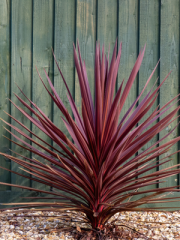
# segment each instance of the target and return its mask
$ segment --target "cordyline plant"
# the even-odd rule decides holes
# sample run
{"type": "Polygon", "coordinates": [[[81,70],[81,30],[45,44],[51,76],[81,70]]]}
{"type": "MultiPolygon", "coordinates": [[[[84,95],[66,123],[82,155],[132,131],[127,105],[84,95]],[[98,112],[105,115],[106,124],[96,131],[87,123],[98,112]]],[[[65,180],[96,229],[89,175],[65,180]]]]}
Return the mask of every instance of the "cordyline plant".
{"type": "Polygon", "coordinates": [[[56,143],[62,150],[52,147],[24,125],[12,116],[8,115],[22,127],[43,143],[41,144],[16,127],[4,121],[9,126],[28,140],[32,142],[33,146],[23,140],[11,132],[14,137],[24,144],[14,143],[47,160],[50,164],[45,164],[37,160],[26,157],[22,160],[16,157],[2,153],[1,154],[24,167],[24,171],[31,174],[37,178],[17,174],[52,187],[54,191],[47,191],[14,184],[0,183],[7,185],[49,194],[56,196],[51,198],[54,202],[41,202],[19,203],[24,206],[60,211],[68,210],[85,213],[85,218],[92,228],[103,230],[109,219],[118,212],[125,211],[158,211],[153,208],[144,208],[140,206],[146,203],[159,203],[171,201],[171,198],[165,198],[163,193],[180,191],[176,186],[144,190],[140,189],[155,184],[163,179],[179,173],[180,169],[177,168],[180,164],[163,169],[156,172],[157,167],[170,161],[169,157],[164,157],[169,148],[178,141],[180,137],[175,138],[165,144],[160,143],[173,132],[174,128],[166,135],[141,153],[136,154],[142,147],[177,118],[178,107],[169,113],[165,114],[177,101],[178,95],[161,108],[157,107],[141,124],[138,124],[156,102],[160,88],[168,76],[162,82],[157,88],[152,88],[140,102],[140,98],[145,90],[157,66],[157,64],[142,91],[123,117],[119,120],[120,114],[139,70],[144,55],[145,47],[141,50],[127,82],[124,87],[122,82],[115,96],[114,95],[121,54],[121,43],[116,57],[117,40],[110,63],[104,52],[104,46],[101,54],[99,44],[96,44],[94,77],[95,81],[95,101],[93,105],[93,94],[90,90],[85,64],[82,60],[78,43],[79,60],[74,46],[74,59],[79,81],[81,95],[82,113],[78,112],[77,107],[57,62],[54,56],[58,68],[67,90],[67,95],[74,117],[68,112],[45,71],[46,76],[52,91],[48,90],[40,76],[41,81],[48,93],[63,115],[62,119],[73,141],[68,138],[41,110],[38,106],[25,96],[29,103],[29,105],[17,95],[15,95],[22,104],[37,117],[34,117],[12,102],[15,107],[36,126],[56,143]],[[154,168],[155,173],[146,173],[154,168]],[[141,196],[134,201],[133,196],[141,196]],[[142,197],[146,192],[147,196],[142,197]]]}

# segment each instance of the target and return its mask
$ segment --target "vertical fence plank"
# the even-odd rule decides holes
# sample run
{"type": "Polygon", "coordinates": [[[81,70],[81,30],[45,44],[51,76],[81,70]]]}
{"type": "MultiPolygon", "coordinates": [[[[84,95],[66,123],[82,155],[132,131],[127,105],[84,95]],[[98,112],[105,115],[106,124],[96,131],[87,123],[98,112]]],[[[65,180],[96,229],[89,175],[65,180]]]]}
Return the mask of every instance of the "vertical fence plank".
{"type": "MultiPolygon", "coordinates": [[[[139,19],[140,17],[139,38],[139,49],[141,49],[146,43],[146,48],[144,57],[139,73],[139,90],[138,88],[139,95],[142,90],[159,59],[159,2],[155,0],[150,1],[146,0],[142,0],[144,1],[140,1],[140,11],[139,15],[140,13],[139,19]]],[[[139,102],[145,97],[154,84],[157,79],[158,75],[158,67],[152,78],[147,88],[144,92],[139,102]]],[[[157,141],[157,136],[156,136],[144,146],[142,148],[139,152],[140,153],[152,145],[157,141]]],[[[151,109],[146,115],[140,122],[139,124],[146,120],[149,115],[153,112],[158,105],[158,100],[157,100],[151,109]]],[[[146,175],[156,171],[156,168],[145,173],[146,175]]],[[[157,186],[153,185],[145,188],[146,189],[151,189],[157,186]]],[[[157,87],[157,83],[156,86],[154,87],[157,87]]],[[[149,126],[152,127],[153,125],[149,126]]]]}
{"type": "MultiPolygon", "coordinates": [[[[95,51],[96,31],[96,1],[94,0],[87,0],[86,2],[82,0],[77,0],[77,13],[76,32],[76,36],[79,41],[80,48],[82,57],[82,59],[84,59],[86,63],[86,67],[88,79],[90,84],[90,88],[93,96],[94,90],[94,55],[95,51]]],[[[81,99],[79,86],[77,74],[76,73],[75,80],[75,100],[77,107],[80,112],[81,109],[81,99]]]]}
{"type": "MultiPolygon", "coordinates": [[[[69,1],[71,0],[65,1],[61,0],[55,2],[55,35],[54,44],[55,42],[54,49],[56,58],[59,65],[64,76],[68,86],[73,96],[74,88],[74,63],[73,46],[75,30],[75,1],[69,1]]],[[[69,102],[67,98],[67,93],[66,88],[60,75],[55,62],[54,63],[54,85],[56,90],[70,114],[71,110],[69,102]]],[[[54,112],[53,116],[55,125],[61,129],[67,136],[69,136],[68,132],[62,121],[61,117],[62,115],[60,111],[54,103],[54,112]]],[[[53,145],[56,146],[56,144],[53,145]]]]}
{"type": "MultiPolygon", "coordinates": [[[[124,84],[124,88],[127,81],[133,67],[135,63],[137,56],[138,34],[137,35],[138,29],[138,1],[136,0],[119,0],[119,26],[118,35],[119,43],[122,42],[122,47],[121,60],[119,69],[118,80],[118,85],[119,87],[124,78],[125,79],[124,84]]],[[[120,118],[122,118],[128,109],[136,98],[137,89],[136,86],[137,85],[136,81],[135,81],[130,92],[128,97],[125,103],[121,113],[120,118]]]]}
{"type": "Polygon", "coordinates": [[[117,0],[100,0],[102,1],[98,1],[98,6],[96,6],[98,11],[97,18],[97,40],[100,41],[101,48],[102,50],[102,46],[104,43],[106,55],[108,53],[109,43],[110,45],[110,54],[109,59],[111,60],[112,55],[114,46],[116,40],[117,34],[117,0]]]}
{"type": "MultiPolygon", "coordinates": [[[[51,48],[53,45],[53,9],[54,9],[53,5],[54,1],[52,0],[40,0],[34,1],[33,14],[33,86],[32,91],[33,102],[51,119],[51,99],[42,84],[40,80],[36,71],[35,66],[36,66],[38,70],[46,85],[49,89],[49,85],[45,75],[44,70],[45,69],[49,76],[52,81],[53,75],[53,58],[51,48]]],[[[33,125],[32,130],[45,141],[51,144],[51,139],[33,125]]],[[[34,181],[31,186],[39,188],[41,187],[44,189],[49,189],[48,187],[34,181]]],[[[44,160],[33,154],[33,158],[34,157],[44,163],[44,160]]]]}
{"type": "MultiPolygon", "coordinates": [[[[119,89],[119,87],[123,80],[124,80],[123,89],[125,87],[132,69],[135,63],[137,57],[138,37],[138,0],[119,0],[118,25],[118,46],[122,41],[122,48],[120,65],[118,73],[117,85],[119,89]]],[[[137,79],[135,79],[135,81],[132,87],[128,96],[121,112],[119,121],[120,121],[127,111],[136,98],[137,96],[137,79]]]]}
{"type": "MultiPolygon", "coordinates": [[[[14,103],[26,110],[16,97],[14,96],[13,91],[25,101],[27,100],[20,92],[15,83],[20,87],[28,98],[32,97],[31,96],[31,49],[32,19],[32,0],[16,0],[12,2],[12,20],[11,53],[11,98],[14,103]]],[[[23,114],[12,105],[11,106],[11,115],[21,122],[27,127],[30,128],[30,123],[23,114]]],[[[25,185],[29,186],[30,181],[29,180],[12,173],[11,176],[11,182],[14,184],[18,184],[25,185]]],[[[29,157],[30,153],[17,145],[12,143],[12,150],[24,156],[29,157]]],[[[13,162],[12,161],[12,165],[11,169],[25,175],[27,174],[25,172],[19,169],[19,165],[13,162]]],[[[12,120],[12,124],[17,127],[23,130],[21,126],[12,120]]],[[[23,145],[22,143],[17,140],[12,136],[12,140],[13,140],[23,145]]],[[[12,129],[12,132],[17,135],[20,136],[16,131],[12,129]]],[[[19,189],[13,187],[12,190],[15,191],[19,191],[19,189]]],[[[22,137],[20,138],[26,141],[26,138],[22,137]]]]}
{"type": "MultiPolygon", "coordinates": [[[[160,54],[161,58],[160,71],[160,81],[161,83],[168,73],[172,70],[172,72],[169,77],[166,81],[161,88],[160,93],[160,103],[161,107],[171,99],[178,94],[179,68],[179,0],[174,0],[172,5],[172,1],[168,0],[161,0],[161,23],[160,42],[161,46],[160,47],[160,54]]],[[[167,178],[165,183],[160,184],[160,187],[164,187],[173,186],[177,184],[177,175],[167,178]]],[[[160,134],[160,139],[175,127],[178,121],[177,120],[172,123],[160,134]]],[[[167,167],[172,166],[178,163],[177,155],[172,155],[173,160],[163,165],[163,168],[167,167]]],[[[178,133],[176,128],[169,136],[166,140],[163,140],[162,144],[176,137],[178,133]]],[[[169,151],[166,155],[170,154],[178,150],[178,146],[176,143],[169,151]]],[[[178,106],[177,102],[170,110],[172,110],[178,106]]],[[[166,112],[169,113],[170,111],[166,112]]]]}
{"type": "MultiPolygon", "coordinates": [[[[0,77],[0,84],[1,88],[0,97],[0,115],[5,121],[9,121],[9,118],[3,111],[9,112],[9,104],[10,104],[7,98],[9,98],[10,76],[10,34],[9,36],[10,28],[10,24],[9,26],[10,18],[10,1],[2,0],[4,1],[0,1],[0,77]]],[[[1,120],[0,129],[0,152],[9,153],[10,142],[5,137],[1,136],[4,135],[9,138],[10,134],[2,127],[6,124],[3,124],[1,120]]],[[[3,182],[10,182],[10,172],[8,172],[2,169],[0,169],[0,181],[3,182]]],[[[10,169],[10,161],[6,158],[1,155],[0,158],[0,165],[5,168],[10,169]]],[[[5,190],[9,190],[10,186],[0,185],[0,189],[1,191],[5,190]]]]}

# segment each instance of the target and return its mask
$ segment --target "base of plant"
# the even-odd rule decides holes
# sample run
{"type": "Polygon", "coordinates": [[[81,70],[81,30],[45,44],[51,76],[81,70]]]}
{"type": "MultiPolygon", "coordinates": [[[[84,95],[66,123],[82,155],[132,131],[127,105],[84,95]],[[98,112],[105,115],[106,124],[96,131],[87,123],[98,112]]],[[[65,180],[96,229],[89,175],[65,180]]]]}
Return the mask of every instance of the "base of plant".
{"type": "Polygon", "coordinates": [[[129,226],[124,224],[120,225],[113,225],[109,224],[108,226],[107,224],[104,230],[96,229],[94,229],[75,227],[70,226],[65,228],[57,229],[52,230],[51,232],[59,232],[70,235],[73,239],[82,240],[119,240],[132,239],[141,237],[141,238],[149,240],[150,238],[147,237],[143,234],[129,226]]]}

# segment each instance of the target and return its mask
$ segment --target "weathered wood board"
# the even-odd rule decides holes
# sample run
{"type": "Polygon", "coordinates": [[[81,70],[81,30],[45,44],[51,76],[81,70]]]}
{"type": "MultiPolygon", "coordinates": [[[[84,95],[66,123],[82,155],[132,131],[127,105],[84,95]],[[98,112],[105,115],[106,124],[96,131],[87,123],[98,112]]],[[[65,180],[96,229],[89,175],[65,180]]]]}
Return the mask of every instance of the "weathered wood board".
{"type": "MultiPolygon", "coordinates": [[[[150,2],[145,0],[146,1],[140,1],[139,11],[139,49],[143,48],[146,43],[146,48],[144,58],[139,72],[139,76],[138,81],[139,81],[138,88],[139,86],[138,93],[139,95],[143,89],[145,84],[155,67],[160,57],[159,54],[159,40],[160,36],[159,31],[159,2],[155,0],[150,2]]],[[[150,89],[154,86],[154,91],[158,84],[158,80],[156,84],[155,83],[159,74],[159,70],[160,64],[159,64],[147,88],[142,95],[139,102],[147,95],[150,89]]],[[[148,116],[151,115],[158,105],[159,104],[158,97],[153,106],[147,114],[142,119],[139,123],[140,124],[147,119],[148,116]]],[[[158,140],[158,136],[156,136],[150,141],[138,152],[139,154],[152,145],[158,140]]],[[[155,168],[145,173],[146,175],[152,173],[158,169],[155,168]]],[[[145,187],[148,189],[156,188],[156,184],[145,187]]],[[[157,121],[151,125],[147,130],[154,125],[157,121]]],[[[154,160],[154,165],[156,163],[154,160]]]]}
{"type": "MultiPolygon", "coordinates": [[[[30,111],[27,111],[25,107],[19,101],[14,94],[15,93],[25,101],[27,100],[20,91],[17,86],[18,85],[22,90],[27,97],[31,99],[31,70],[32,64],[31,60],[32,40],[32,0],[16,0],[12,1],[11,26],[11,99],[16,105],[20,107],[24,110],[30,115],[30,111]]],[[[30,129],[30,122],[16,107],[11,104],[11,115],[21,122],[30,129]]],[[[30,186],[30,180],[12,173],[11,174],[11,182],[14,184],[18,184],[30,186]]],[[[12,142],[12,150],[26,157],[30,157],[30,151],[25,150],[12,142]]],[[[23,170],[19,169],[20,166],[16,163],[12,162],[11,165],[11,170],[15,171],[21,174],[28,175],[23,170]]],[[[25,129],[13,120],[12,119],[11,123],[22,130],[25,129]]],[[[12,135],[12,140],[17,142],[22,145],[25,146],[24,144],[17,140],[12,135]]],[[[12,129],[12,132],[19,137],[20,136],[16,131],[12,129]]],[[[12,191],[19,191],[19,189],[12,187],[12,191]]],[[[26,141],[25,136],[20,138],[26,141]]],[[[30,134],[25,130],[26,135],[30,134]]],[[[11,153],[15,156],[17,154],[11,153]]],[[[27,142],[30,143],[29,139],[27,142]]]]}
{"type": "MultiPolygon", "coordinates": [[[[94,56],[95,52],[96,34],[96,1],[94,0],[89,0],[85,1],[81,0],[77,0],[76,27],[76,39],[78,39],[81,52],[82,59],[85,60],[86,64],[87,75],[88,77],[90,88],[93,93],[94,89],[94,56]]],[[[81,113],[81,98],[80,91],[77,74],[75,74],[75,101],[78,109],[81,113]]]]}
{"type": "MultiPolygon", "coordinates": [[[[3,112],[5,111],[9,113],[10,109],[10,104],[8,99],[6,98],[10,98],[10,58],[11,54],[10,49],[10,1],[2,0],[4,1],[0,1],[0,117],[9,122],[10,121],[9,117],[3,112]]],[[[1,141],[0,148],[0,152],[9,153],[10,143],[10,141],[4,137],[2,136],[4,135],[9,138],[10,138],[10,134],[2,127],[6,125],[1,121],[0,128],[0,137],[1,141]]],[[[11,182],[11,176],[10,172],[5,171],[7,170],[0,169],[0,178],[2,182],[11,182]]],[[[5,168],[10,169],[11,165],[10,161],[6,158],[1,155],[0,158],[0,165],[5,168]]],[[[11,189],[9,188],[11,187],[7,186],[0,185],[0,189],[1,191],[11,189]]]]}
{"type": "MultiPolygon", "coordinates": [[[[165,83],[162,86],[160,90],[160,105],[162,106],[169,101],[179,93],[179,1],[177,0],[173,1],[167,0],[166,1],[162,0],[161,3],[161,23],[160,30],[160,55],[161,59],[160,68],[160,81],[161,83],[168,73],[172,70],[172,72],[165,83]]],[[[177,185],[178,179],[177,175],[170,177],[165,179],[167,182],[160,184],[160,187],[165,187],[177,185]]],[[[178,119],[177,119],[159,134],[161,139],[164,136],[174,128],[178,124],[178,119]]],[[[171,157],[168,158],[173,160],[167,163],[162,166],[163,168],[172,166],[178,163],[177,153],[171,157]]],[[[178,133],[178,127],[165,139],[160,143],[162,144],[176,137],[178,133]]],[[[178,143],[171,147],[171,148],[166,155],[167,156],[174,152],[178,151],[178,143]]],[[[178,106],[178,102],[172,106],[172,108],[166,112],[167,114],[178,106]]],[[[175,117],[178,115],[177,113],[175,117]]]]}
{"type": "MultiPolygon", "coordinates": [[[[37,1],[34,1],[33,10],[33,52],[32,50],[33,58],[32,81],[32,96],[33,102],[35,102],[38,107],[51,119],[52,115],[51,112],[51,108],[52,104],[51,99],[46,90],[43,86],[36,71],[35,66],[36,66],[45,84],[49,87],[48,81],[45,76],[44,69],[47,73],[51,80],[53,80],[53,59],[52,52],[54,29],[53,20],[54,4],[54,0],[41,0],[37,1]]],[[[33,124],[32,131],[36,131],[36,134],[44,140],[51,144],[51,139],[36,127],[33,124]]],[[[34,181],[32,183],[32,187],[48,189],[50,188],[34,181]]],[[[33,157],[43,162],[46,161],[33,154],[33,157]]],[[[32,145],[35,146],[35,144],[32,145]]]]}

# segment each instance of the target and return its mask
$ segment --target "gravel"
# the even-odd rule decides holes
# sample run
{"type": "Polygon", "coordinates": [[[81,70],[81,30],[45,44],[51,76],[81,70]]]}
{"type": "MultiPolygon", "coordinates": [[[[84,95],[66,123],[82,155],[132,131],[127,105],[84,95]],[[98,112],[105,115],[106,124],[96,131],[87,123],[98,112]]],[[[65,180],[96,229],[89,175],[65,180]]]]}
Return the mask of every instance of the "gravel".
{"type": "MultiPolygon", "coordinates": [[[[71,216],[71,212],[65,213],[61,213],[45,211],[32,212],[20,213],[16,214],[11,212],[9,210],[1,212],[0,217],[1,218],[0,225],[0,240],[12,240],[16,239],[23,240],[43,240],[48,239],[61,240],[75,239],[70,236],[70,233],[63,234],[59,229],[63,226],[63,227],[68,223],[65,219],[65,215],[71,216]]],[[[116,224],[119,225],[125,225],[130,227],[152,239],[164,240],[166,239],[171,240],[180,239],[180,211],[176,211],[171,213],[169,212],[122,212],[115,215],[111,220],[116,220],[116,224]]],[[[77,223],[76,221],[69,223],[80,232],[82,227],[87,227],[86,223],[77,223]]],[[[140,240],[144,240],[144,237],[134,238],[133,239],[131,234],[131,238],[126,238],[129,239],[140,240]]],[[[128,228],[123,229],[127,232],[128,228]]],[[[122,228],[121,226],[118,227],[122,228]]],[[[80,220],[80,214],[79,217],[80,220]]]]}

